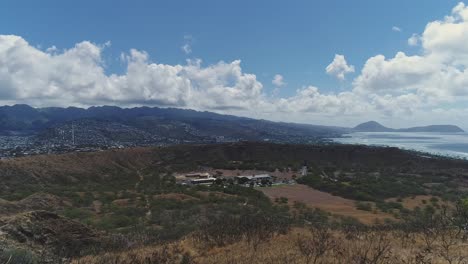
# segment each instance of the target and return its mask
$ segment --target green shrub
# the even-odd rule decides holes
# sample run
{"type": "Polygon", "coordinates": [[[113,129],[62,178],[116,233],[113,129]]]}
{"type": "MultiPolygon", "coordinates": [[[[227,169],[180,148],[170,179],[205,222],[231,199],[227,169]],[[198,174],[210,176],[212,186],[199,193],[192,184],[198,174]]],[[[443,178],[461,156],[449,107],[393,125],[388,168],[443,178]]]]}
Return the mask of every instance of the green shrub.
{"type": "Polygon", "coordinates": [[[95,224],[98,228],[106,230],[110,230],[119,228],[132,226],[137,224],[139,219],[122,215],[108,215],[110,216],[105,216],[102,218],[95,224]]]}
{"type": "Polygon", "coordinates": [[[78,208],[66,208],[62,213],[65,217],[73,219],[84,220],[90,218],[92,214],[90,211],[84,209],[78,208]]]}
{"type": "Polygon", "coordinates": [[[371,203],[361,202],[356,202],[356,208],[359,210],[368,211],[372,211],[372,205],[371,203]]]}
{"type": "Polygon", "coordinates": [[[377,208],[384,212],[388,212],[394,209],[401,210],[404,208],[402,204],[397,202],[388,202],[380,201],[376,203],[377,208]]]}
{"type": "Polygon", "coordinates": [[[17,264],[34,264],[39,263],[36,257],[29,251],[25,249],[22,249],[15,248],[11,249],[4,249],[3,252],[0,248],[0,263],[17,264]]]}

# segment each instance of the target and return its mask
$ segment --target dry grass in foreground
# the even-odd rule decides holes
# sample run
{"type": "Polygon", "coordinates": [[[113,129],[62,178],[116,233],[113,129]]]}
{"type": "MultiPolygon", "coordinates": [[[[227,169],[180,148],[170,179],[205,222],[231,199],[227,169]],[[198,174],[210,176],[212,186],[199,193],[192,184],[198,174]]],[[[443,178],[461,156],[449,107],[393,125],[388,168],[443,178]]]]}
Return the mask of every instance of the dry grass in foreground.
{"type": "Polygon", "coordinates": [[[419,233],[415,234],[399,231],[370,231],[348,230],[331,230],[327,228],[296,228],[284,235],[280,235],[256,244],[245,240],[222,247],[211,247],[191,237],[171,244],[160,246],[151,246],[120,252],[108,253],[96,256],[88,256],[72,261],[73,264],[93,264],[116,263],[122,264],[157,263],[205,263],[210,264],[237,263],[241,264],[262,263],[282,264],[293,263],[386,263],[390,264],[403,263],[411,264],[422,263],[468,263],[468,244],[451,231],[438,232],[429,234],[419,233]]]}

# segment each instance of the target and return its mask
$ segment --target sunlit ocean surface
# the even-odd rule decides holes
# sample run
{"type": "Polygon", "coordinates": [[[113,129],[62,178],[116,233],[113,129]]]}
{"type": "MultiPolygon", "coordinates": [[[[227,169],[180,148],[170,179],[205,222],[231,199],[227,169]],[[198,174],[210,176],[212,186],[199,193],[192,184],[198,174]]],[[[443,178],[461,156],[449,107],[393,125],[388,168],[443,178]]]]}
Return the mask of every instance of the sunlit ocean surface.
{"type": "Polygon", "coordinates": [[[385,146],[400,147],[398,148],[420,151],[440,155],[463,158],[468,158],[468,133],[434,133],[412,132],[355,132],[357,133],[346,134],[341,138],[333,138],[334,141],[347,144],[359,144],[379,146],[385,146]]]}

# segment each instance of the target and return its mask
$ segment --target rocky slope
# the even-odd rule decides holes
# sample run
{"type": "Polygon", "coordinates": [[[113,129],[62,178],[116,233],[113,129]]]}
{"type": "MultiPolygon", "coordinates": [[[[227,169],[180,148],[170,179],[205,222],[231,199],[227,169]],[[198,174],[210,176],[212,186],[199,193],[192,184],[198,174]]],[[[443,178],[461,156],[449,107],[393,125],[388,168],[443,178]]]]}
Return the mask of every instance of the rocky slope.
{"type": "Polygon", "coordinates": [[[43,263],[57,263],[64,258],[75,256],[81,252],[99,244],[101,238],[100,234],[77,222],[46,211],[32,211],[30,212],[22,213],[12,216],[0,218],[0,262],[6,259],[13,259],[18,263],[27,263],[33,260],[39,260],[43,263]]]}
{"type": "Polygon", "coordinates": [[[11,201],[0,199],[0,212],[2,217],[8,216],[16,214],[23,212],[35,210],[49,210],[51,209],[55,210],[64,208],[65,205],[70,205],[70,203],[57,196],[45,193],[38,192],[18,201],[11,201]]]}

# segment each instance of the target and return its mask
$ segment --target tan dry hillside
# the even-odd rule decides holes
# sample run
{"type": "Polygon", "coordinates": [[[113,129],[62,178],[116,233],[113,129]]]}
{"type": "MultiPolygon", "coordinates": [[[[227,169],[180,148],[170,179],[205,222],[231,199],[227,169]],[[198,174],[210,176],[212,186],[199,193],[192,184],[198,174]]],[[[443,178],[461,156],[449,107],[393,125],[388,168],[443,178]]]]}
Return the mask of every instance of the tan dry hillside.
{"type": "Polygon", "coordinates": [[[436,237],[428,250],[425,238],[422,234],[411,235],[407,237],[403,234],[398,232],[383,232],[379,231],[348,233],[339,231],[297,228],[292,230],[287,235],[282,235],[263,241],[256,245],[243,241],[222,247],[208,247],[189,237],[179,241],[162,246],[149,246],[121,252],[113,252],[96,256],[88,256],[73,260],[71,264],[98,264],[111,263],[128,264],[163,263],[222,264],[249,264],[253,263],[266,264],[288,264],[318,263],[329,264],[356,263],[392,264],[411,263],[428,263],[435,264],[458,263],[467,263],[468,257],[468,244],[458,239],[449,241],[454,243],[447,246],[448,240],[436,237]]]}
{"type": "Polygon", "coordinates": [[[53,184],[64,185],[64,186],[88,181],[97,182],[103,182],[114,179],[116,171],[120,174],[134,174],[137,169],[150,165],[153,160],[153,149],[147,149],[137,148],[132,149],[109,151],[90,153],[72,153],[60,155],[45,155],[26,157],[0,161],[0,194],[26,189],[32,186],[40,186],[53,184]]]}
{"type": "Polygon", "coordinates": [[[297,184],[295,185],[286,185],[270,188],[258,188],[264,193],[273,200],[283,197],[287,198],[291,206],[293,206],[295,202],[301,202],[311,208],[318,208],[334,214],[355,218],[361,222],[367,224],[372,224],[376,222],[376,220],[382,221],[386,219],[394,219],[392,215],[380,212],[376,213],[356,209],[356,201],[332,195],[328,193],[316,190],[304,185],[297,184]]]}

